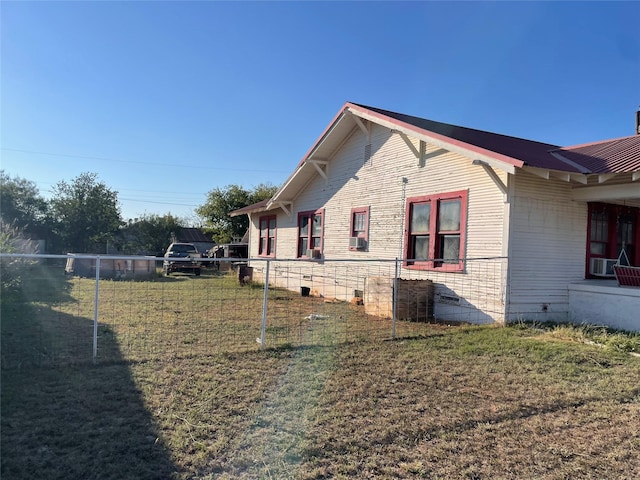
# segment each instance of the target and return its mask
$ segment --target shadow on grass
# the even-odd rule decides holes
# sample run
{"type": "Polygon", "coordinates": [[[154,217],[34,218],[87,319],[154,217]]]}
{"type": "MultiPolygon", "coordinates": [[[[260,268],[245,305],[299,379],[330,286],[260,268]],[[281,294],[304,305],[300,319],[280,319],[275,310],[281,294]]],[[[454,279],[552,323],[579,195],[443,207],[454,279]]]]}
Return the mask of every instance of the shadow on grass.
{"type": "Polygon", "coordinates": [[[2,299],[2,348],[0,440],[0,477],[10,479],[167,479],[175,475],[176,468],[159,437],[158,427],[145,407],[142,393],[137,387],[128,365],[122,359],[114,335],[109,336],[106,325],[99,328],[111,342],[106,348],[110,364],[91,365],[93,319],[58,312],[43,303],[71,301],[64,277],[59,278],[43,276],[23,290],[2,299]]]}

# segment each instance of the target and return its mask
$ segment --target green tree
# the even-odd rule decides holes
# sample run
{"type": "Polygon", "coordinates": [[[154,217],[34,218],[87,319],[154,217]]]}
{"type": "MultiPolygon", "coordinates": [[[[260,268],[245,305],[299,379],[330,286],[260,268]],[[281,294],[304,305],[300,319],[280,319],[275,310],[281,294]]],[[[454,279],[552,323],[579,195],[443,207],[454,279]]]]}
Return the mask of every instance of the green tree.
{"type": "Polygon", "coordinates": [[[81,253],[97,253],[106,251],[108,243],[114,239],[122,222],[118,203],[117,192],[110,189],[102,182],[98,182],[96,173],[82,173],[69,183],[62,181],[54,186],[54,193],[50,203],[51,210],[55,223],[55,230],[61,240],[62,251],[81,253]]]}
{"type": "Polygon", "coordinates": [[[227,243],[234,237],[242,237],[248,228],[248,216],[229,217],[229,213],[233,211],[272,197],[279,187],[268,184],[259,184],[250,191],[241,186],[234,184],[221,188],[217,188],[208,193],[206,203],[196,208],[196,212],[205,222],[203,229],[206,233],[210,234],[217,243],[227,243]]]}
{"type": "Polygon", "coordinates": [[[40,195],[37,187],[34,182],[18,177],[12,178],[1,169],[0,174],[0,216],[4,225],[11,225],[20,230],[22,235],[36,239],[44,239],[49,236],[48,213],[48,205],[46,200],[40,195]]]}
{"type": "Polygon", "coordinates": [[[136,254],[158,255],[162,255],[167,247],[171,242],[172,234],[177,234],[180,229],[186,225],[186,221],[170,214],[160,215],[153,214],[144,215],[135,221],[131,221],[122,228],[120,234],[120,243],[122,251],[127,254],[138,255],[136,254]]]}

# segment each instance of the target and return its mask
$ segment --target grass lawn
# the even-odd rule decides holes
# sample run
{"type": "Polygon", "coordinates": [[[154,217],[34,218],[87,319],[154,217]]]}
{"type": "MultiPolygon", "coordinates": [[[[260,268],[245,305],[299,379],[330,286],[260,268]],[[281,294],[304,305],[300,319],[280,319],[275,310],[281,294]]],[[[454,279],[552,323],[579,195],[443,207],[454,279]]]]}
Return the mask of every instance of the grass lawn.
{"type": "MultiPolygon", "coordinates": [[[[638,348],[638,336],[617,336],[609,347],[585,344],[575,328],[543,329],[524,324],[505,328],[422,324],[419,336],[396,340],[379,339],[329,343],[313,346],[284,341],[277,349],[216,352],[211,346],[192,355],[138,355],[139,348],[122,349],[121,360],[72,366],[7,368],[2,370],[1,475],[3,479],[263,479],[394,478],[465,479],[631,479],[640,478],[640,359],[620,350],[638,348]]],[[[47,305],[11,307],[3,303],[3,321],[38,310],[64,322],[80,321],[85,315],[74,283],[47,305]]],[[[106,324],[117,344],[124,323],[106,324]]],[[[28,322],[35,341],[44,334],[32,318],[28,322]]],[[[175,316],[166,316],[162,328],[175,328],[175,316]]],[[[308,311],[287,307],[297,318],[308,311]]],[[[144,313],[160,323],[153,311],[144,313]]]]}

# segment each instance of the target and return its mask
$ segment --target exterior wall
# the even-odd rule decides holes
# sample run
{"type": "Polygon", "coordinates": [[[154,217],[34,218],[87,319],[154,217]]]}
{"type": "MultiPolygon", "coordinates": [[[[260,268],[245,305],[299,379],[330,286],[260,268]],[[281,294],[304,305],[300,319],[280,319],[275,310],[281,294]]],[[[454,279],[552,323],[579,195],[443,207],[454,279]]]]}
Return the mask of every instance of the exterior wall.
{"type": "Polygon", "coordinates": [[[511,213],[510,223],[508,313],[508,320],[565,321],[569,319],[569,297],[567,284],[585,279],[587,220],[587,203],[572,201],[570,184],[557,180],[545,180],[519,170],[512,178],[511,213]]]}
{"type": "MultiPolygon", "coordinates": [[[[373,125],[369,141],[372,145],[370,161],[364,166],[364,148],[369,139],[357,127],[330,160],[327,169],[328,182],[318,175],[307,186],[294,201],[291,216],[277,210],[276,258],[293,260],[297,252],[297,213],[303,211],[324,209],[324,236],[322,252],[324,259],[339,259],[370,260],[403,258],[406,198],[463,190],[468,191],[465,257],[500,257],[503,253],[503,222],[505,207],[503,195],[482,167],[472,165],[472,160],[427,144],[426,160],[421,164],[400,136],[381,126],[373,125]],[[369,207],[369,240],[366,251],[349,251],[351,208],[369,207]]],[[[468,312],[469,320],[477,322],[502,322],[504,318],[504,263],[493,264],[490,268],[476,268],[479,263],[467,262],[467,271],[458,273],[420,271],[401,268],[400,277],[407,279],[432,279],[435,284],[436,303],[434,307],[436,317],[458,309],[468,312]]],[[[354,288],[340,288],[340,294],[336,295],[336,279],[327,279],[326,290],[317,293],[349,300],[354,290],[364,288],[360,280],[352,282],[354,288]]],[[[265,214],[255,213],[251,219],[250,257],[258,256],[259,217],[265,214]]],[[[394,276],[393,263],[380,263],[378,268],[394,276]]],[[[287,278],[287,288],[297,289],[305,279],[296,284],[293,278],[287,278]]],[[[294,263],[297,269],[317,262],[298,262],[294,263]]],[[[258,279],[262,265],[255,264],[254,274],[258,279]]],[[[505,184],[508,180],[503,172],[496,172],[505,184]]],[[[353,263],[353,271],[361,264],[353,263]]],[[[417,139],[413,144],[419,149],[417,139]]]]}
{"type": "Polygon", "coordinates": [[[640,331],[640,318],[637,313],[640,309],[640,288],[617,287],[617,281],[585,281],[569,285],[569,298],[570,306],[569,321],[579,324],[584,323],[596,325],[605,325],[613,328],[630,331],[640,331]]]}

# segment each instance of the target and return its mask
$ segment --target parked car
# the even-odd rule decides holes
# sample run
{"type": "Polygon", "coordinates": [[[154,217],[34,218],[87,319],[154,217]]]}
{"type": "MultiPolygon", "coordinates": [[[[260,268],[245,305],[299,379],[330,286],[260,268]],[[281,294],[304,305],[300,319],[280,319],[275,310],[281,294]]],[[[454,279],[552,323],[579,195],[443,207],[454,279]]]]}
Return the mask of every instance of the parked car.
{"type": "Polygon", "coordinates": [[[196,276],[201,275],[202,262],[197,260],[203,257],[192,243],[173,243],[168,247],[164,256],[163,267],[163,273],[168,276],[174,272],[192,273],[196,276]]]}

